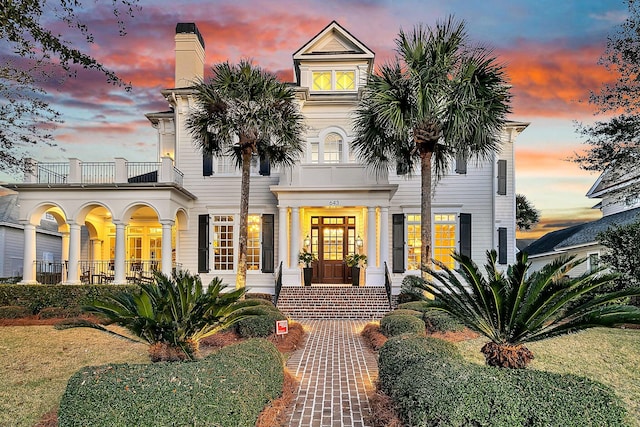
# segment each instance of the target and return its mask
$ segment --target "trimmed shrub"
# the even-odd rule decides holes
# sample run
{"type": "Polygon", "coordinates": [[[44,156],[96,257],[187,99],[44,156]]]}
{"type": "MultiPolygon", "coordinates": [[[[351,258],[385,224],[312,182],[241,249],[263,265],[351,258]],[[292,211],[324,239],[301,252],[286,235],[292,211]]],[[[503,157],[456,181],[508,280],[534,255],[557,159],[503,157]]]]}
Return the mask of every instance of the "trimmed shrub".
{"type": "Polygon", "coordinates": [[[619,400],[609,388],[589,379],[567,374],[556,374],[533,370],[501,369],[473,364],[465,361],[458,355],[451,357],[440,349],[435,350],[434,343],[438,339],[404,336],[391,339],[381,349],[379,355],[379,377],[382,390],[392,397],[396,408],[406,426],[465,426],[469,425],[505,427],[518,426],[536,426],[540,427],[553,425],[572,426],[624,426],[625,411],[619,400]]]}
{"type": "Polygon", "coordinates": [[[235,323],[236,332],[243,338],[268,337],[275,332],[275,322],[278,320],[285,320],[286,318],[277,308],[268,306],[263,304],[247,307],[240,310],[240,316],[249,316],[235,323]]]}
{"type": "Polygon", "coordinates": [[[255,339],[222,348],[204,359],[196,362],[162,363],[143,365],[118,364],[84,368],[75,373],[70,379],[60,405],[58,422],[60,427],[81,426],[105,427],[134,426],[254,426],[259,414],[268,402],[280,395],[283,385],[283,362],[280,354],[273,344],[261,339],[255,339]]]}
{"type": "Polygon", "coordinates": [[[275,309],[275,305],[269,300],[261,298],[246,298],[246,299],[242,301],[242,305],[246,307],[253,306],[266,306],[275,309]]]}
{"type": "Polygon", "coordinates": [[[439,310],[429,310],[423,313],[422,320],[424,321],[427,333],[454,331],[460,331],[464,329],[464,325],[458,320],[446,312],[439,310]]]}
{"type": "Polygon", "coordinates": [[[380,326],[382,332],[385,336],[390,337],[408,333],[423,334],[425,333],[425,325],[423,321],[415,316],[404,314],[391,314],[393,315],[386,316],[381,319],[380,326]]]}
{"type": "Polygon", "coordinates": [[[56,307],[46,307],[41,310],[38,314],[39,319],[61,318],[65,318],[77,316],[81,314],[81,310],[77,309],[70,308],[56,307]]]}
{"type": "Polygon", "coordinates": [[[35,314],[48,307],[63,307],[74,310],[80,311],[80,307],[88,303],[94,299],[120,292],[137,292],[140,288],[136,285],[0,285],[0,306],[11,305],[27,307],[30,310],[31,314],[35,314]]]}
{"type": "Polygon", "coordinates": [[[12,305],[5,306],[0,306],[0,318],[9,319],[15,319],[30,316],[32,313],[28,308],[20,306],[12,305]]]}
{"type": "Polygon", "coordinates": [[[269,302],[273,302],[273,295],[268,293],[260,293],[254,292],[256,293],[251,292],[253,293],[247,293],[246,296],[247,299],[261,299],[269,301],[269,302]]]}
{"type": "Polygon", "coordinates": [[[458,349],[455,345],[444,340],[416,335],[402,335],[389,339],[379,350],[378,358],[380,386],[384,392],[390,395],[399,376],[410,366],[419,365],[431,365],[440,366],[447,363],[463,361],[458,349]]]}
{"type": "Polygon", "coordinates": [[[423,315],[423,313],[419,311],[407,309],[396,309],[385,314],[384,317],[390,316],[393,315],[408,315],[416,317],[420,319],[422,319],[423,315]]]}
{"type": "Polygon", "coordinates": [[[397,308],[400,309],[406,309],[418,311],[423,312],[423,313],[431,309],[431,305],[432,303],[428,301],[410,301],[412,302],[408,302],[400,304],[399,304],[397,308]]]}

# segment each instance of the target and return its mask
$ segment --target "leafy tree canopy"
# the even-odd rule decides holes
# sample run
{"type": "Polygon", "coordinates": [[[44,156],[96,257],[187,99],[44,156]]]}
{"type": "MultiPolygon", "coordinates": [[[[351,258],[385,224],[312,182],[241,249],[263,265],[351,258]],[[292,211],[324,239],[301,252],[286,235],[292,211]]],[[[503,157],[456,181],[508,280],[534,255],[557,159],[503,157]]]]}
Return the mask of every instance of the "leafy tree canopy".
{"type": "MultiPolygon", "coordinates": [[[[99,71],[111,84],[124,85],[123,81],[112,71],[105,67],[94,58],[75,47],[68,41],[75,33],[80,35],[88,45],[94,42],[94,36],[78,15],[85,8],[82,0],[0,0],[0,45],[6,53],[0,56],[0,165],[7,170],[17,171],[22,165],[23,147],[42,143],[54,145],[52,131],[61,120],[61,115],[46,100],[46,85],[60,80],[61,76],[74,77],[77,67],[99,71]],[[60,33],[61,25],[72,32],[60,33]]],[[[134,15],[139,0],[111,0],[120,35],[125,35],[124,17],[134,15]]]]}
{"type": "Polygon", "coordinates": [[[613,227],[598,235],[598,241],[608,249],[606,253],[602,256],[602,261],[620,275],[616,282],[616,289],[624,289],[632,287],[640,286],[640,259],[637,255],[640,251],[640,221],[635,223],[613,227]]]}
{"type": "Polygon", "coordinates": [[[535,208],[531,202],[525,196],[521,194],[516,194],[516,224],[519,230],[530,230],[532,226],[539,222],[539,212],[535,208]]]}
{"type": "MultiPolygon", "coordinates": [[[[585,143],[588,147],[584,153],[575,155],[572,159],[584,169],[590,171],[607,172],[605,177],[608,182],[626,181],[635,176],[635,169],[640,153],[640,114],[640,27],[640,5],[633,0],[627,0],[628,16],[625,22],[607,40],[606,50],[598,62],[617,77],[612,83],[603,84],[599,91],[591,93],[590,102],[598,107],[601,113],[618,113],[614,117],[588,125],[578,124],[577,131],[586,138],[585,143]],[[633,176],[627,174],[631,172],[633,176]]],[[[623,195],[637,192],[640,188],[640,183],[626,186],[623,195]]]]}

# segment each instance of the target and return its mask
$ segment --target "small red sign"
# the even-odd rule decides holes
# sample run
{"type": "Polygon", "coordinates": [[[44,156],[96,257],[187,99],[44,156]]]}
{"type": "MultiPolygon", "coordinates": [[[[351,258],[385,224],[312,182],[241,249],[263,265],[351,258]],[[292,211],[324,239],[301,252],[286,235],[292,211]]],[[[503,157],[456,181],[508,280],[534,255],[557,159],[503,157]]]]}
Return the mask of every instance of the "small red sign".
{"type": "Polygon", "coordinates": [[[280,320],[276,321],[276,335],[283,335],[288,333],[288,320],[280,320]]]}

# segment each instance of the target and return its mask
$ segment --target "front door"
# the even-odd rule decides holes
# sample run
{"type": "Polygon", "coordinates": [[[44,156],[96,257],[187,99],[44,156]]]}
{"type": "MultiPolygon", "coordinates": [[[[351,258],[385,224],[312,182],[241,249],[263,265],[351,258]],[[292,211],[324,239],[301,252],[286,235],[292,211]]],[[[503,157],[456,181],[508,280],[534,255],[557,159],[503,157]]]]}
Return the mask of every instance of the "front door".
{"type": "Polygon", "coordinates": [[[311,280],[315,283],[338,284],[348,283],[347,270],[343,258],[355,248],[355,217],[312,217],[312,250],[318,257],[317,269],[314,269],[314,278],[311,280]]]}

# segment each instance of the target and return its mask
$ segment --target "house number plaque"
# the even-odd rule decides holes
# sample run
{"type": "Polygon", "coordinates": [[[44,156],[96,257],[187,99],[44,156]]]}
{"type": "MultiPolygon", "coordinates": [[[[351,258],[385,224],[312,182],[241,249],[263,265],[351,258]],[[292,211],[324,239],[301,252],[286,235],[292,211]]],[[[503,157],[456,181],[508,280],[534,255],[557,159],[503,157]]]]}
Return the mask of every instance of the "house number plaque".
{"type": "Polygon", "coordinates": [[[340,201],[338,200],[329,200],[329,204],[327,205],[332,206],[340,206],[340,201]]]}

